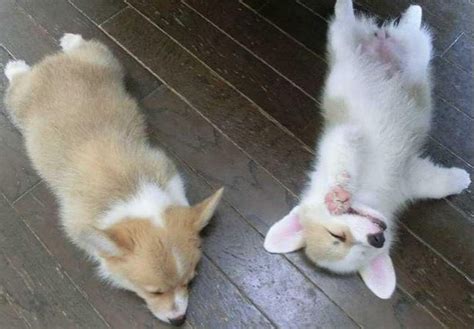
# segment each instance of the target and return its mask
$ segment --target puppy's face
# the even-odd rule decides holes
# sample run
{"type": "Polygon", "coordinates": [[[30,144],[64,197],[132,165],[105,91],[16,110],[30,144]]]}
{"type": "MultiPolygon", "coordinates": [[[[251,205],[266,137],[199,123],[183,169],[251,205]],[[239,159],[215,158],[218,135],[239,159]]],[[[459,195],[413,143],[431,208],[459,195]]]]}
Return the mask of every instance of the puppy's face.
{"type": "Polygon", "coordinates": [[[155,225],[152,220],[133,218],[125,219],[105,230],[99,232],[99,237],[94,238],[96,246],[100,251],[101,267],[101,274],[115,285],[132,291],[145,300],[151,312],[162,321],[176,325],[180,325],[184,322],[188,301],[188,285],[195,275],[196,267],[201,257],[199,232],[205,227],[212,216],[221,197],[221,190],[194,207],[173,206],[166,209],[163,215],[162,225],[155,225]]]}
{"type": "Polygon", "coordinates": [[[325,209],[313,207],[297,206],[287,216],[272,226],[265,240],[265,247],[269,252],[283,253],[290,252],[305,247],[305,252],[309,259],[319,266],[337,273],[359,272],[367,286],[378,296],[382,298],[389,298],[395,287],[395,275],[392,263],[388,253],[390,241],[385,242],[385,233],[386,226],[381,214],[369,208],[361,206],[351,208],[351,212],[341,215],[332,215],[325,209]]]}

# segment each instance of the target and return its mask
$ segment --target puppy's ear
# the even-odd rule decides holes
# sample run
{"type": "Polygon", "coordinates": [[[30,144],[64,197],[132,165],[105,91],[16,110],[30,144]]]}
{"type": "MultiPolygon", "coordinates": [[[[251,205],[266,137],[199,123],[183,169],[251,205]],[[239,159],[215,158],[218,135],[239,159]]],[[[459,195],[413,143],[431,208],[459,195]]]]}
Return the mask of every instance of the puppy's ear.
{"type": "Polygon", "coordinates": [[[298,212],[299,208],[295,207],[290,213],[271,227],[266,236],[264,244],[264,248],[269,252],[274,253],[288,253],[299,249],[304,246],[303,229],[300,222],[300,218],[298,212]]]}
{"type": "Polygon", "coordinates": [[[134,244],[133,240],[129,231],[126,227],[117,226],[106,230],[102,230],[94,228],[81,234],[83,240],[92,251],[104,257],[117,257],[122,256],[125,252],[133,250],[134,244]]]}
{"type": "Polygon", "coordinates": [[[192,212],[192,220],[194,221],[194,225],[197,230],[200,231],[208,224],[214,213],[221,199],[223,194],[224,188],[221,188],[209,197],[191,208],[192,212]]]}
{"type": "Polygon", "coordinates": [[[392,261],[388,253],[385,252],[375,258],[365,267],[358,271],[367,286],[374,294],[380,298],[385,299],[390,298],[394,291],[396,286],[396,277],[392,261]]]}

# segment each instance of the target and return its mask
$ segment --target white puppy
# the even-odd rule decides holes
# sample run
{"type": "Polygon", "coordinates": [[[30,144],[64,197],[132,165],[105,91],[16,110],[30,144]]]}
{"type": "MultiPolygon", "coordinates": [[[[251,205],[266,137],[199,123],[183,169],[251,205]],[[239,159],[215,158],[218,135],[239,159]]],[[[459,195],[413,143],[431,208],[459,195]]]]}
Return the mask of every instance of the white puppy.
{"type": "Polygon", "coordinates": [[[307,256],[319,266],[340,273],[359,272],[366,285],[380,298],[389,298],[396,287],[395,273],[389,253],[396,229],[395,215],[409,201],[424,198],[440,198],[459,193],[470,185],[470,177],[465,171],[457,168],[442,168],[420,157],[430,126],[432,108],[431,103],[430,62],[432,46],[430,34],[421,24],[422,12],[420,6],[410,6],[398,24],[390,23],[378,28],[373,19],[355,16],[351,0],[338,0],[335,7],[335,17],[329,27],[328,46],[330,69],[324,92],[323,106],[326,122],[310,184],[302,196],[301,202],[284,218],[272,226],[265,239],[265,248],[270,252],[281,253],[290,252],[306,246],[307,256]]]}

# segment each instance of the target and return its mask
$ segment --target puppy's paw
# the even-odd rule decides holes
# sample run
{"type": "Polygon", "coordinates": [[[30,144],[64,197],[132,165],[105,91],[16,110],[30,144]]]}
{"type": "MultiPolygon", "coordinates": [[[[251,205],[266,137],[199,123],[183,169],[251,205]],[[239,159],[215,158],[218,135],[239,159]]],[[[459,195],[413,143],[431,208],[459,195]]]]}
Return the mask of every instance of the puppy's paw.
{"type": "Polygon", "coordinates": [[[63,51],[67,52],[77,48],[84,42],[84,40],[81,35],[77,34],[65,33],[61,39],[60,40],[60,44],[63,51]]]}
{"type": "Polygon", "coordinates": [[[450,168],[449,171],[448,179],[446,183],[447,184],[446,189],[446,195],[451,195],[460,193],[467,188],[468,188],[471,183],[470,175],[464,170],[459,168],[450,168]]]}
{"type": "Polygon", "coordinates": [[[330,213],[334,215],[340,215],[347,212],[351,206],[351,194],[345,189],[341,186],[335,186],[326,194],[325,199],[325,203],[330,213]]]}
{"type": "Polygon", "coordinates": [[[30,66],[25,63],[26,62],[22,60],[18,60],[16,61],[9,61],[6,66],[4,71],[5,75],[8,79],[10,81],[17,75],[23,73],[24,73],[30,70],[30,66]]]}

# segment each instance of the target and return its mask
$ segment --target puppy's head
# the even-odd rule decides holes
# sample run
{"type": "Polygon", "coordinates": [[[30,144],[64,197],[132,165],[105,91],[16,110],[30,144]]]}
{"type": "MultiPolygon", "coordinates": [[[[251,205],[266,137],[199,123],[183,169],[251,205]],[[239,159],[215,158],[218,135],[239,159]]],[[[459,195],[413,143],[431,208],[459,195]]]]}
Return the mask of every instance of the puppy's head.
{"type": "Polygon", "coordinates": [[[306,206],[302,205],[296,207],[286,216],[270,228],[265,240],[265,247],[267,251],[277,253],[285,253],[297,250],[304,247],[307,257],[317,265],[336,273],[343,273],[358,272],[368,287],[380,298],[389,298],[395,289],[395,274],[389,253],[390,237],[385,231],[386,227],[384,217],[379,213],[367,207],[360,205],[354,205],[348,213],[340,215],[331,215],[327,210],[320,207],[306,206]]]}
{"type": "Polygon", "coordinates": [[[151,312],[162,321],[176,325],[184,323],[188,300],[188,285],[195,275],[195,270],[201,256],[199,232],[207,225],[221,199],[222,189],[200,203],[192,207],[180,206],[171,206],[166,209],[161,216],[160,225],[147,218],[126,218],[104,230],[96,230],[88,239],[97,251],[101,265],[101,275],[115,285],[133,291],[145,300],[151,312]]]}

